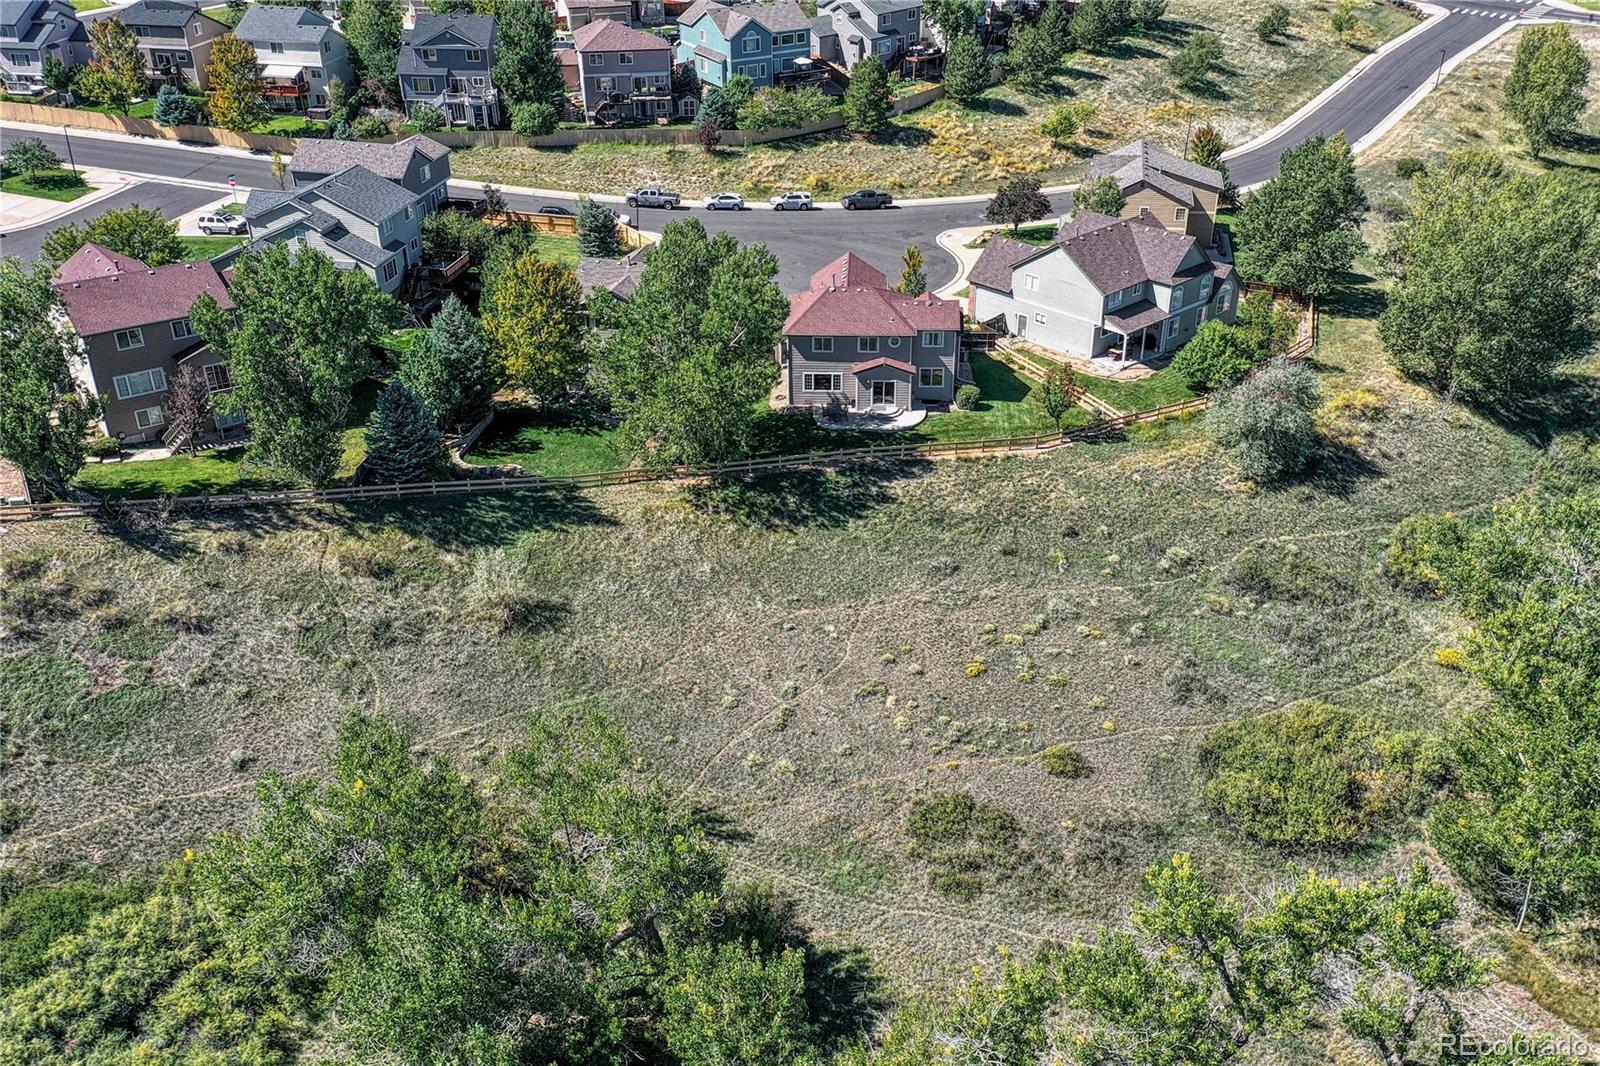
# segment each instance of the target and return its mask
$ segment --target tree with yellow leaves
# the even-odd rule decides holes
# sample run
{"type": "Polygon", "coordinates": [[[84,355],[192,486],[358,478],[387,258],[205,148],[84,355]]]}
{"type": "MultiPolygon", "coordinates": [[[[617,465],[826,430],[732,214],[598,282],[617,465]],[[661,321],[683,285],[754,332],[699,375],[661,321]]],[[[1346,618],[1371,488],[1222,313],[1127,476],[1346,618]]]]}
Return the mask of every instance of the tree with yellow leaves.
{"type": "Polygon", "coordinates": [[[240,132],[249,132],[266,121],[270,115],[263,92],[263,84],[258,71],[258,62],[253,46],[231,34],[225,34],[215,41],[207,68],[210,87],[209,109],[213,123],[224,128],[240,132]]]}
{"type": "Polygon", "coordinates": [[[582,290],[572,269],[541,258],[530,247],[501,270],[489,292],[483,322],[504,377],[517,383],[544,402],[564,395],[584,370],[584,319],[582,290]]]}

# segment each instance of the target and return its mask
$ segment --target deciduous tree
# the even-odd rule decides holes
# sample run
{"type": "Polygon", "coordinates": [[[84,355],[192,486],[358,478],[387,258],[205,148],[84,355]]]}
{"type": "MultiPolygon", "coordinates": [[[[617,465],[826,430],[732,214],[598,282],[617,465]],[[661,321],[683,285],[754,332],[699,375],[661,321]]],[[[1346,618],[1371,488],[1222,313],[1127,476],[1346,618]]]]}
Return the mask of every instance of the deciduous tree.
{"type": "Polygon", "coordinates": [[[1119,217],[1126,206],[1126,198],[1116,178],[1110,174],[1084,182],[1075,190],[1073,200],[1074,210],[1087,210],[1114,218],[1119,217]]]}
{"type": "Polygon", "coordinates": [[[1055,364],[1046,372],[1038,391],[1040,404],[1059,430],[1064,416],[1075,407],[1083,396],[1084,389],[1071,368],[1063,364],[1055,364]]]}
{"type": "Polygon", "coordinates": [[[183,260],[185,254],[184,247],[177,235],[175,223],[168,220],[158,210],[143,208],[135,204],[125,208],[113,209],[84,224],[69,223],[52,230],[41,246],[41,256],[53,266],[61,263],[89,241],[115,252],[138,259],[152,268],[183,260]]]}
{"type": "Polygon", "coordinates": [[[71,369],[73,353],[68,336],[55,328],[51,313],[59,309],[59,298],[43,264],[28,270],[15,258],[0,259],[0,454],[51,494],[63,494],[83,464],[83,439],[97,412],[97,404],[78,395],[71,369]]]}
{"type": "Polygon", "coordinates": [[[198,331],[214,350],[226,356],[237,388],[226,396],[225,409],[243,411],[252,426],[253,450],[267,460],[317,485],[331,480],[340,460],[340,435],[346,424],[353,387],[371,371],[371,347],[387,330],[397,311],[392,300],[364,272],[339,270],[327,257],[312,249],[293,251],[280,243],[250,250],[236,259],[229,294],[238,310],[225,310],[208,294],[201,296],[190,315],[198,331]]]}
{"type": "Polygon", "coordinates": [[[927,20],[937,31],[948,50],[953,51],[955,41],[964,36],[974,35],[983,16],[984,8],[982,0],[930,0],[923,6],[927,20]]]}
{"type": "Polygon", "coordinates": [[[77,80],[74,92],[89,102],[110,107],[124,114],[128,114],[133,99],[148,92],[149,81],[135,33],[115,16],[89,22],[88,29],[91,50],[96,57],[77,80]]]}
{"type": "Polygon", "coordinates": [[[162,405],[166,420],[166,433],[171,435],[169,439],[181,442],[184,448],[192,454],[198,447],[198,438],[213,415],[210,387],[202,370],[191,363],[185,363],[169,381],[168,391],[162,405]]]}
{"type": "Polygon", "coordinates": [[[1243,330],[1215,318],[1205,323],[1173,359],[1171,369],[1194,387],[1208,390],[1228,387],[1242,380],[1266,355],[1243,330]]]}
{"type": "Polygon", "coordinates": [[[1341,134],[1329,139],[1318,135],[1289,150],[1283,157],[1279,174],[1248,199],[1236,227],[1238,269],[1247,276],[1318,300],[1327,296],[1364,246],[1359,229],[1368,207],[1366,195],[1357,180],[1349,147],[1341,134]]]}
{"type": "Polygon", "coordinates": [[[515,115],[535,104],[558,110],[565,98],[565,89],[553,46],[555,30],[553,8],[541,3],[497,4],[493,83],[515,115]]]}
{"type": "Polygon", "coordinates": [[[266,122],[270,116],[254,47],[229,32],[214,40],[207,70],[210,85],[208,109],[213,123],[229,130],[247,132],[266,122]]]}
{"type": "Polygon", "coordinates": [[[401,6],[386,0],[348,0],[343,9],[342,29],[355,54],[361,76],[374,82],[386,93],[392,93],[396,85],[398,53],[402,37],[401,6]]]}
{"type": "Polygon", "coordinates": [[[1041,130],[1056,145],[1066,147],[1074,143],[1094,113],[1094,105],[1085,102],[1059,106],[1053,110],[1042,125],[1041,130]]]}
{"type": "Polygon", "coordinates": [[[1245,476],[1262,482],[1284,478],[1301,470],[1315,447],[1316,429],[1312,413],[1319,401],[1319,388],[1315,375],[1306,368],[1278,361],[1226,391],[1219,394],[1206,418],[1215,439],[1227,451],[1245,476]]]}
{"type": "Polygon", "coordinates": [[[1559,23],[1527,27],[1520,35],[1511,72],[1505,84],[1505,109],[1522,127],[1533,154],[1538,155],[1571,136],[1586,105],[1585,90],[1590,70],[1589,60],[1568,26],[1559,23]]]}
{"type": "Polygon", "coordinates": [[[58,169],[61,165],[61,159],[39,138],[23,138],[11,142],[7,148],[4,161],[6,168],[15,173],[24,173],[32,180],[40,171],[58,169]]]}
{"type": "Polygon", "coordinates": [[[1009,225],[1014,234],[1023,222],[1035,221],[1049,216],[1053,209],[1048,197],[1043,194],[1039,180],[1031,177],[1018,177],[1001,185],[985,210],[985,220],[991,223],[1009,225]]]}
{"type": "Polygon", "coordinates": [[[560,398],[579,383],[585,366],[583,293],[571,268],[539,257],[531,250],[521,253],[496,279],[486,298],[483,324],[501,374],[546,403],[560,398]]]}

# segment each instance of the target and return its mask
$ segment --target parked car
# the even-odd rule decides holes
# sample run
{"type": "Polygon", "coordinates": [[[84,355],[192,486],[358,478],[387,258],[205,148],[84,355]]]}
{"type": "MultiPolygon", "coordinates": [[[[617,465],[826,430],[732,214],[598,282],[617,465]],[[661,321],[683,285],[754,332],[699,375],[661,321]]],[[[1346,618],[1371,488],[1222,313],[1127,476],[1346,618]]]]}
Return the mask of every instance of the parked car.
{"type": "Polygon", "coordinates": [[[651,185],[631,190],[626,195],[626,203],[631,207],[659,207],[671,209],[679,206],[682,198],[678,193],[665,191],[658,186],[651,185]]]}
{"type": "Polygon", "coordinates": [[[772,197],[770,202],[774,210],[797,210],[808,211],[813,208],[813,200],[810,193],[801,191],[792,191],[772,197]]]}
{"type": "Polygon", "coordinates": [[[220,234],[237,235],[246,233],[248,228],[246,221],[242,216],[223,214],[202,214],[197,219],[197,226],[203,234],[210,235],[220,234]]]}
{"type": "Polygon", "coordinates": [[[741,195],[730,192],[724,192],[707,197],[703,203],[706,210],[743,210],[745,205],[741,195]]]}
{"type": "Polygon", "coordinates": [[[858,190],[842,198],[841,203],[845,209],[874,209],[883,207],[892,203],[892,198],[890,194],[869,190],[858,190]]]}
{"type": "Polygon", "coordinates": [[[557,205],[544,205],[539,208],[537,213],[547,215],[571,216],[575,215],[573,211],[565,207],[557,205]]]}

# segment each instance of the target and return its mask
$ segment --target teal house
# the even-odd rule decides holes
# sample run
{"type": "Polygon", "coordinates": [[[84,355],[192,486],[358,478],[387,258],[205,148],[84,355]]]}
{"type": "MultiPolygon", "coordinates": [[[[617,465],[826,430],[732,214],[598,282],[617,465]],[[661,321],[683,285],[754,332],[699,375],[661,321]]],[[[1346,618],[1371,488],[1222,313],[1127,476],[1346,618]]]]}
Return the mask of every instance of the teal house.
{"type": "Polygon", "coordinates": [[[781,0],[775,3],[742,2],[726,4],[711,0],[698,0],[677,18],[680,32],[676,61],[692,65],[703,86],[723,87],[734,74],[747,74],[757,87],[775,85],[797,71],[796,63],[811,58],[811,21],[794,0],[781,0]]]}

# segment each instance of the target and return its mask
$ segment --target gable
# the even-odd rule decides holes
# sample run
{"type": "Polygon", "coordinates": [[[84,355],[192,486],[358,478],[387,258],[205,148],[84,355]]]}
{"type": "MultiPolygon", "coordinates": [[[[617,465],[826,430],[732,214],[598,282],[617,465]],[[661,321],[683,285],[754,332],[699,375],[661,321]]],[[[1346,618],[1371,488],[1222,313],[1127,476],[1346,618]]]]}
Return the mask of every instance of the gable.
{"type": "Polygon", "coordinates": [[[411,47],[418,48],[457,48],[481,50],[482,46],[468,39],[453,29],[445,29],[426,38],[416,40],[411,47]]]}

